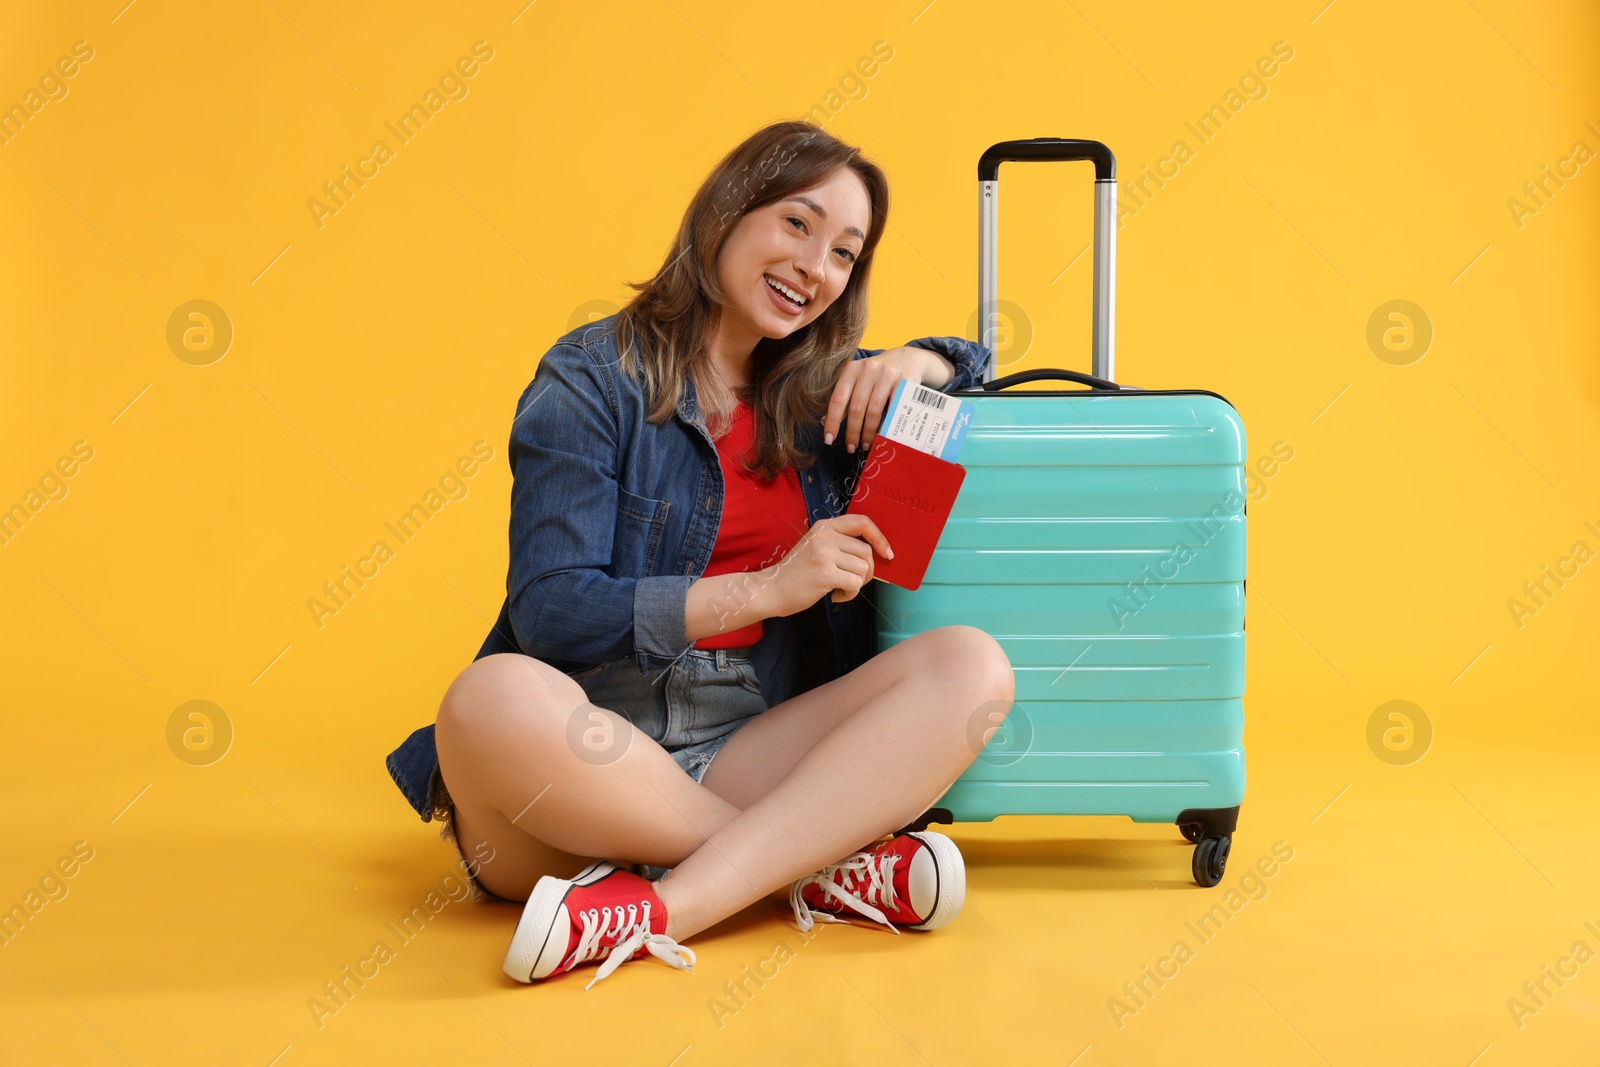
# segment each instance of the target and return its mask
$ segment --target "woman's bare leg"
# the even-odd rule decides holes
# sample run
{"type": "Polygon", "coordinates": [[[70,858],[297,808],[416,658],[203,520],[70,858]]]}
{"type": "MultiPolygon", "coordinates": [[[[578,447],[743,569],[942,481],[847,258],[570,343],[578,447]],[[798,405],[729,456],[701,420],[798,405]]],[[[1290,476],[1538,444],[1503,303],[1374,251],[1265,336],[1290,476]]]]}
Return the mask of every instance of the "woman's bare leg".
{"type": "Polygon", "coordinates": [[[1009,663],[992,637],[970,626],[951,626],[915,635],[843,676],[777,705],[739,729],[697,785],[659,745],[635,730],[625,755],[600,766],[580,758],[567,743],[567,724],[573,712],[603,711],[624,731],[626,721],[587,702],[581,687],[555,668],[521,655],[489,656],[468,667],[447,692],[437,723],[441,770],[455,803],[457,835],[467,852],[487,841],[496,859],[479,871],[479,880],[497,895],[524,900],[541,874],[573,875],[591,856],[674,868],[655,885],[669,913],[668,933],[681,940],[904,824],[922,812],[976,758],[969,725],[976,712],[995,725],[1010,707],[1014,683],[1009,663]]]}
{"type": "Polygon", "coordinates": [[[704,787],[744,807],[655,885],[669,916],[666,934],[681,941],[778,889],[901,827],[926,810],[978,755],[969,729],[976,715],[981,725],[998,724],[1013,704],[1014,676],[1002,649],[987,633],[969,626],[948,626],[920,634],[892,647],[850,673],[782,703],[742,727],[725,745],[705,774],[704,787]],[[802,743],[821,718],[833,724],[813,745],[802,743]]]}
{"type": "Polygon", "coordinates": [[[514,900],[525,900],[541,875],[573,876],[594,857],[671,867],[699,847],[738,810],[691,779],[664,749],[617,714],[589,703],[582,688],[564,673],[532,657],[498,653],[473,662],[454,681],[442,700],[436,730],[440,769],[455,808],[455,833],[468,856],[486,844],[494,858],[477,872],[478,880],[493,893],[514,900]],[[583,757],[568,742],[568,725],[575,713],[589,729],[591,713],[605,716],[614,738],[627,738],[626,751],[609,763],[607,755],[583,757]]]}

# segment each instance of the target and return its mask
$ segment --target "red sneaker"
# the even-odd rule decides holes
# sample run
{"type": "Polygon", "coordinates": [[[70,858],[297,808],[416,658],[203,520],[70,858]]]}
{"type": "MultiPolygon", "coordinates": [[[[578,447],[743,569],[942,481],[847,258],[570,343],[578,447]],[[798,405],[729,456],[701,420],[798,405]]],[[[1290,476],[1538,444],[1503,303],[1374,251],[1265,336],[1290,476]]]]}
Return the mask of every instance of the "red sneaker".
{"type": "Polygon", "coordinates": [[[933,930],[955,919],[965,900],[965,865],[954,841],[936,831],[918,831],[897,836],[792,883],[790,897],[799,930],[810,931],[814,918],[830,922],[849,922],[833,916],[850,910],[882,923],[898,934],[897,923],[916,930],[933,930]]]}
{"type": "Polygon", "coordinates": [[[534,982],[572,970],[580,964],[602,960],[597,975],[585,986],[586,990],[626,960],[640,958],[648,952],[679,969],[691,970],[696,954],[665,935],[667,913],[651,882],[610,862],[598,862],[568,880],[545,876],[538,881],[524,908],[503,965],[504,972],[522,983],[534,982]]]}

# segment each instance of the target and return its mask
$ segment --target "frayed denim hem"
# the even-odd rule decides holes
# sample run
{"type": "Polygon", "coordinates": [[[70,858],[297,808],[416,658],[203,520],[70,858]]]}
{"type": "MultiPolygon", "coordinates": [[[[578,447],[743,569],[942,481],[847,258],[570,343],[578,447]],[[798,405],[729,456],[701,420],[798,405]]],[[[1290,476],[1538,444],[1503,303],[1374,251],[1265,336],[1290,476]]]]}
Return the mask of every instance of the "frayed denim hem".
{"type": "Polygon", "coordinates": [[[440,838],[450,844],[456,854],[469,888],[468,898],[476,902],[481,902],[506,899],[487,891],[471,873],[473,867],[466,857],[454,830],[453,823],[454,807],[437,768],[432,778],[431,799],[434,819],[440,823],[440,838]]]}

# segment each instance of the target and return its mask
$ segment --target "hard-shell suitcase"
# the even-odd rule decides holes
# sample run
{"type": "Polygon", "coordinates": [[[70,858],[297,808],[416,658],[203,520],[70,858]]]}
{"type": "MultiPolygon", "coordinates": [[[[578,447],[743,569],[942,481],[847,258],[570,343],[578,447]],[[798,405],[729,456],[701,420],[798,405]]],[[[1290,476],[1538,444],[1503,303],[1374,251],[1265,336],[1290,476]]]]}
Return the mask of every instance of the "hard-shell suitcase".
{"type": "Polygon", "coordinates": [[[1246,535],[1245,430],[1228,401],[1205,390],[1148,390],[1114,384],[1116,165],[1110,149],[1096,141],[1044,138],[995,144],[980,159],[980,341],[995,347],[998,168],[1006,160],[1087,160],[1095,163],[1093,375],[1050,369],[1012,374],[954,394],[975,404],[961,459],[968,475],[919,590],[877,583],[879,649],[941,625],[964,622],[994,635],[1009,657],[1016,677],[1016,702],[998,731],[996,709],[976,709],[968,734],[980,756],[917,823],[990,820],[1004,814],[1126,815],[1139,822],[1172,822],[1196,846],[1191,870],[1200,886],[1214,886],[1222,877],[1244,790],[1243,716],[1246,535]],[[1086,385],[1088,389],[1014,390],[1017,385],[1044,379],[1086,385]]]}

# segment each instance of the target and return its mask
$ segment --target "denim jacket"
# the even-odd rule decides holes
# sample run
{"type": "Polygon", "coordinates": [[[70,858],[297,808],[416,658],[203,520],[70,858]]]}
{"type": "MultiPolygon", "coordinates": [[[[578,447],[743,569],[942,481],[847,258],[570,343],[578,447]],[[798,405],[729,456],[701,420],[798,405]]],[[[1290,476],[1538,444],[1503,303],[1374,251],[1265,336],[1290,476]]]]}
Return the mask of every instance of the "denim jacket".
{"type": "MultiPolygon", "coordinates": [[[[517,405],[508,449],[513,476],[507,597],[475,659],[499,652],[521,652],[570,674],[628,657],[643,674],[665,669],[694,644],[685,635],[688,588],[702,575],[712,555],[724,499],[723,470],[698,404],[692,377],[686,376],[674,416],[657,425],[647,421],[645,389],[621,370],[613,315],[565,333],[545,355],[517,405]]],[[[874,582],[849,601],[834,604],[829,595],[795,615],[763,619],[763,635],[750,654],[768,707],[847,672],[876,653],[874,582]]],[[[796,445],[818,460],[799,476],[810,523],[842,514],[867,450],[846,451],[843,433],[825,447],[822,424],[797,427],[796,445]]],[[[438,761],[432,724],[415,731],[385,762],[396,783],[425,821],[432,817],[432,789],[438,761]]],[[[949,358],[956,371],[944,391],[977,387],[992,353],[978,343],[955,337],[927,337],[907,342],[949,358]]],[[[878,355],[885,349],[858,349],[853,359],[878,355]]]]}

